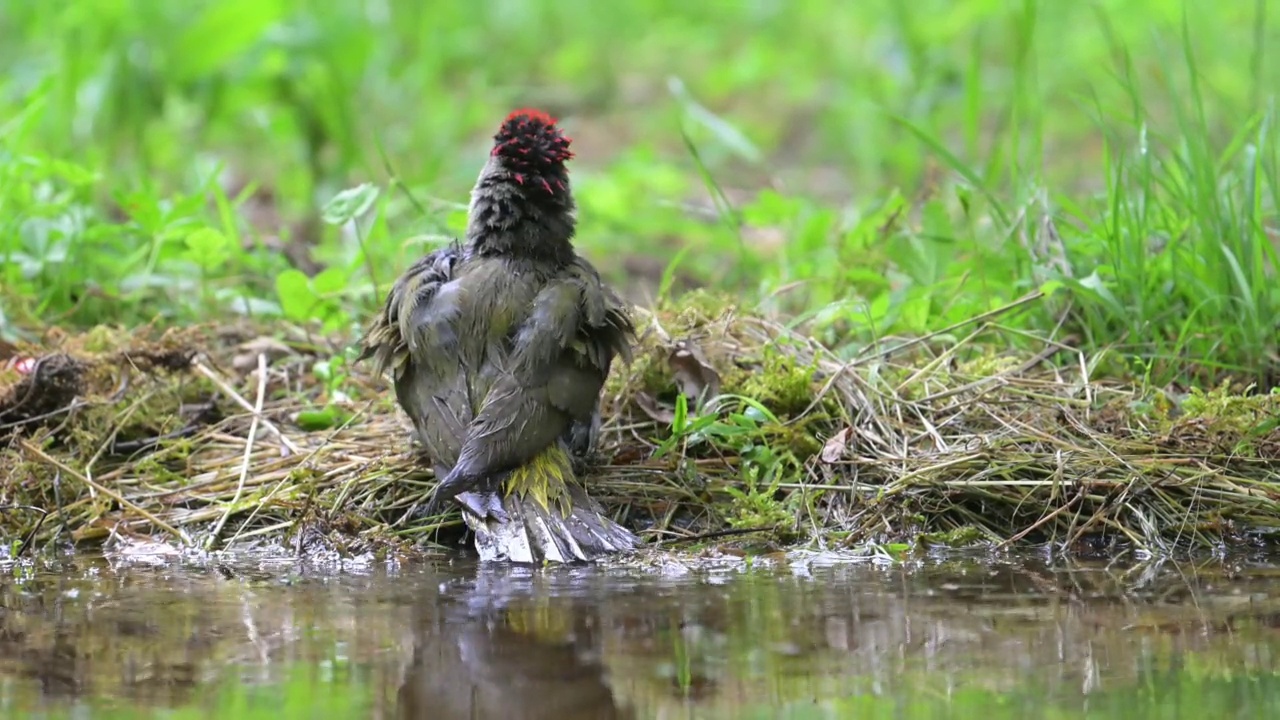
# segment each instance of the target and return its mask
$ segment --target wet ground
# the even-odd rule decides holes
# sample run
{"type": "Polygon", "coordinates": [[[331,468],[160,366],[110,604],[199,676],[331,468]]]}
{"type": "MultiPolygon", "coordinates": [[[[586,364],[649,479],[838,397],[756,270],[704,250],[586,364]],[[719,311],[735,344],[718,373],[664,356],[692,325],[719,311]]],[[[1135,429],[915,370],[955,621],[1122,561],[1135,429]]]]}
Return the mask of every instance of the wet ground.
{"type": "Polygon", "coordinates": [[[82,556],[55,563],[3,566],[0,594],[0,717],[264,717],[499,718],[836,718],[1279,717],[1280,569],[1249,563],[1063,563],[1034,558],[993,561],[931,560],[900,565],[803,555],[758,562],[656,560],[631,568],[529,570],[479,567],[463,562],[407,567],[364,562],[319,568],[284,558],[193,563],[164,558],[82,556]]]}

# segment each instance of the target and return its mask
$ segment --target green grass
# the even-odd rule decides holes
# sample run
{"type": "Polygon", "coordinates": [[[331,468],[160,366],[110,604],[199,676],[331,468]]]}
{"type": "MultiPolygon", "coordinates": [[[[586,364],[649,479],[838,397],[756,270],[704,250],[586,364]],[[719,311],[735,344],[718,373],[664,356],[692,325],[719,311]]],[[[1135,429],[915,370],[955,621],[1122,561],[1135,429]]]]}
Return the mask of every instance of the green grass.
{"type": "Polygon", "coordinates": [[[65,4],[10,3],[0,21],[0,303],[0,335],[15,337],[50,324],[181,322],[238,315],[322,320],[329,330],[355,330],[381,292],[414,255],[463,226],[466,196],[498,119],[515,105],[538,105],[562,116],[576,140],[582,248],[618,281],[634,280],[641,259],[653,267],[637,298],[673,279],[741,291],[745,301],[796,318],[811,333],[849,352],[883,336],[934,331],[1042,288],[1051,296],[1008,322],[1018,329],[1078,339],[1091,352],[1113,347],[1115,362],[1099,371],[1204,382],[1228,374],[1265,382],[1277,366],[1275,212],[1279,195],[1274,92],[1280,73],[1272,48],[1280,19],[1264,2],[923,0],[915,3],[807,1],[703,5],[656,0],[609,4],[564,0],[327,3],[245,0],[175,4],[149,0],[76,0],[65,4]],[[322,271],[313,277],[295,270],[281,246],[304,247],[322,271]]]}

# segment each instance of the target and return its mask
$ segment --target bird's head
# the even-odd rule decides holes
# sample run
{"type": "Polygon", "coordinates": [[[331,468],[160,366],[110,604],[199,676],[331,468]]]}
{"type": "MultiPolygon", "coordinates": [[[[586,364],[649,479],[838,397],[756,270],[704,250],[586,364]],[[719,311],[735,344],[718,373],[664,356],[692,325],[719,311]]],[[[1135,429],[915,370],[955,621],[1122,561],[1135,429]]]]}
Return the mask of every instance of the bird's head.
{"type": "Polygon", "coordinates": [[[490,153],[495,163],[512,182],[526,189],[533,196],[544,195],[553,197],[568,194],[568,175],[565,163],[574,156],[570,148],[571,140],[557,124],[557,120],[541,110],[521,109],[508,114],[494,137],[494,144],[490,153]]]}
{"type": "Polygon", "coordinates": [[[573,157],[569,139],[551,116],[539,110],[521,109],[511,113],[504,119],[495,135],[490,155],[473,189],[468,230],[468,243],[475,251],[487,254],[541,258],[566,263],[573,255],[571,243],[575,227],[575,205],[570,187],[566,162],[573,157]]]}

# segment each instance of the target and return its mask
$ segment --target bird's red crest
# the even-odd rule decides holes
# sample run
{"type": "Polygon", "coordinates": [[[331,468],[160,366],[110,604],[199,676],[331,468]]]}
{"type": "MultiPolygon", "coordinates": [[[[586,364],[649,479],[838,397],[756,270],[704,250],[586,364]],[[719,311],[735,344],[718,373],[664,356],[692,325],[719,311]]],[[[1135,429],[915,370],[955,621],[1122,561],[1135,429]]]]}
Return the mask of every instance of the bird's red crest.
{"type": "Polygon", "coordinates": [[[542,110],[531,108],[523,108],[512,111],[504,120],[504,125],[507,121],[518,120],[522,117],[527,118],[528,120],[542,123],[548,126],[555,126],[558,120],[542,110]]]}
{"type": "Polygon", "coordinates": [[[491,154],[507,161],[512,170],[520,172],[535,172],[538,168],[562,164],[574,155],[569,149],[571,141],[557,125],[557,120],[545,112],[537,109],[520,109],[510,113],[504,120],[494,138],[495,143],[491,154]]]}

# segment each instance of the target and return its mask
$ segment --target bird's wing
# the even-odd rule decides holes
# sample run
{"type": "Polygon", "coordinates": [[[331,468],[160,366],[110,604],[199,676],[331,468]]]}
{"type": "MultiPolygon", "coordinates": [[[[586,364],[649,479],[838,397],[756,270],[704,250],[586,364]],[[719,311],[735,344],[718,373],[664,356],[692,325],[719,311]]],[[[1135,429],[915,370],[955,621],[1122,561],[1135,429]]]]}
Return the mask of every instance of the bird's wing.
{"type": "MultiPolygon", "coordinates": [[[[578,259],[540,293],[534,301],[527,319],[516,334],[512,354],[512,369],[530,387],[545,383],[559,384],[554,376],[563,373],[575,381],[575,370],[599,375],[602,385],[615,357],[620,356],[629,361],[631,354],[630,342],[634,335],[634,327],[621,300],[602,282],[594,268],[584,260],[578,259]]],[[[584,393],[574,392],[572,397],[564,397],[553,391],[552,403],[575,418],[590,412],[583,409],[581,397],[584,393]]],[[[591,394],[593,408],[600,388],[596,386],[591,394]]],[[[567,389],[579,387],[571,384],[567,389]]]]}
{"type": "Polygon", "coordinates": [[[361,340],[361,353],[357,361],[373,359],[375,372],[381,374],[389,369],[398,374],[411,352],[428,340],[423,334],[448,323],[434,323],[427,315],[438,310],[434,302],[441,288],[453,280],[455,267],[462,257],[462,250],[456,241],[421,257],[394,283],[383,305],[373,319],[361,340]]]}

